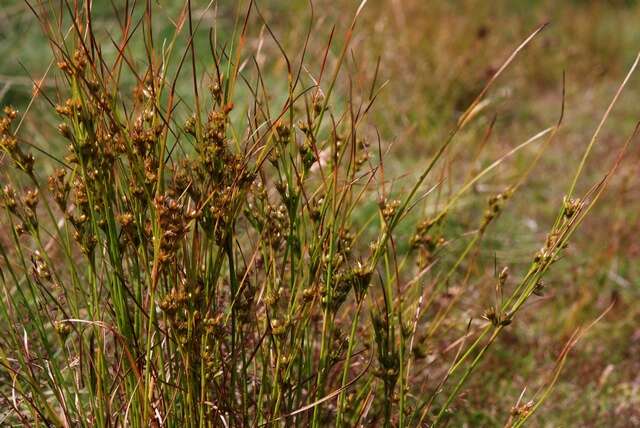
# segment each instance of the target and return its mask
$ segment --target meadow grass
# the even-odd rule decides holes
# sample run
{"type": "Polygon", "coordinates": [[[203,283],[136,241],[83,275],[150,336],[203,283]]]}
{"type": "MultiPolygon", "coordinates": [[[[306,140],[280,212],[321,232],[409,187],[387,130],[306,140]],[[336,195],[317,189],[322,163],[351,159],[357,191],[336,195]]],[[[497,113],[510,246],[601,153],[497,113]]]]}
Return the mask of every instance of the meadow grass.
{"type": "MultiPolygon", "coordinates": [[[[1,120],[3,234],[0,241],[2,287],[0,369],[4,424],[35,426],[440,426],[462,422],[455,409],[468,398],[465,388],[478,376],[485,379],[500,371],[500,364],[484,364],[501,356],[497,341],[527,319],[522,312],[548,290],[546,279],[614,177],[637,131],[620,136],[612,157],[585,181],[585,170],[598,145],[605,124],[637,65],[637,58],[612,92],[574,166],[563,165],[564,189],[543,239],[518,270],[507,267],[517,249],[503,248],[500,259],[485,241],[494,233],[511,233],[499,220],[535,176],[538,164],[556,147],[565,118],[565,82],[552,121],[486,157],[497,122],[486,114],[497,86],[546,29],[543,23],[523,32],[473,95],[461,96],[465,103],[411,172],[394,175],[380,131],[385,112],[392,110],[383,62],[358,57],[353,49],[368,18],[366,2],[351,6],[348,19],[328,24],[311,4],[304,6],[287,43],[277,32],[260,2],[193,8],[190,1],[165,9],[151,2],[94,10],[88,2],[25,3],[39,24],[54,58],[21,113],[8,105],[1,120]],[[43,117],[57,118],[57,134],[37,143],[24,136],[24,118],[46,109],[43,117]],[[507,179],[487,197],[476,197],[480,185],[511,165],[507,179]],[[116,24],[102,27],[94,13],[116,24]],[[457,169],[461,158],[471,167],[457,169]]],[[[598,314],[580,322],[537,383],[537,391],[505,396],[514,404],[495,425],[522,426],[544,406],[579,340],[614,307],[608,303],[598,314]]],[[[480,393],[499,393],[502,374],[495,374],[495,388],[487,384],[480,393]]],[[[426,116],[431,123],[444,121],[434,113],[426,116]]]]}

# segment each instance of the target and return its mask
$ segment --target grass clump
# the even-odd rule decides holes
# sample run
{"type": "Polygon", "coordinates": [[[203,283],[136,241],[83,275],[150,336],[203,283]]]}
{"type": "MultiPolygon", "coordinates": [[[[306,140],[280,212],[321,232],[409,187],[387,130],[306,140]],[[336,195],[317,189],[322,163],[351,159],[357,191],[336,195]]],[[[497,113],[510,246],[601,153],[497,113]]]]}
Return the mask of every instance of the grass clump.
{"type": "MultiPolygon", "coordinates": [[[[377,70],[368,86],[354,85],[348,72],[349,45],[365,2],[359,5],[337,48],[333,30],[320,34],[312,17],[299,53],[290,58],[254,1],[238,6],[232,31],[198,30],[211,5],[197,17],[188,0],[173,20],[174,34],[160,41],[154,30],[155,5],[127,5],[120,15],[118,34],[94,31],[90,3],[45,3],[31,8],[48,37],[55,60],[56,92],[36,88],[34,99],[43,99],[60,119],[57,129],[67,148],[55,143],[41,149],[20,137],[21,116],[8,106],[0,123],[0,144],[7,164],[1,197],[4,208],[1,275],[3,287],[0,373],[4,383],[0,390],[8,422],[39,426],[349,426],[366,425],[399,426],[444,425],[461,390],[504,329],[508,329],[531,296],[543,293],[543,279],[604,189],[618,162],[583,197],[574,196],[575,186],[610,107],[592,139],[542,249],[533,256],[528,271],[511,287],[506,267],[496,278],[496,300],[462,327],[463,334],[451,343],[457,351],[453,359],[443,354],[424,364],[431,343],[451,339],[451,312],[471,279],[483,236],[519,190],[558,131],[563,118],[468,177],[452,195],[421,219],[414,207],[429,203],[438,187],[424,188],[457,136],[476,117],[491,86],[543,27],[537,29],[511,54],[467,108],[414,182],[399,191],[384,176],[383,150],[366,118],[381,88],[377,70]],[[458,210],[463,195],[517,152],[529,151],[539,143],[530,163],[507,188],[490,198],[459,252],[443,253],[461,237],[453,236],[447,222],[458,210]],[[308,57],[316,39],[327,40],[317,61],[308,57]],[[257,53],[245,43],[255,28],[261,28],[257,53]],[[460,292],[442,303],[452,281],[460,282],[460,292]],[[270,63],[264,66],[258,60],[264,42],[270,63]],[[204,31],[210,49],[199,52],[204,31]],[[271,83],[280,65],[282,84],[271,83]],[[432,378],[415,373],[432,369],[432,378]]],[[[507,424],[520,427],[547,397],[580,330],[569,341],[546,388],[529,401],[516,403],[507,424]]]]}

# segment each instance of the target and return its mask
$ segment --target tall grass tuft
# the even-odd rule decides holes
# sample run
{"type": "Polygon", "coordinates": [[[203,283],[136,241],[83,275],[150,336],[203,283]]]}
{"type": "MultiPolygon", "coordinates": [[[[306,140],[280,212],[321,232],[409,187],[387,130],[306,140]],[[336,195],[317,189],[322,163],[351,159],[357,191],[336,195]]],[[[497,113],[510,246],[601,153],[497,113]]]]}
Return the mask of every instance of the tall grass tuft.
{"type": "MultiPolygon", "coordinates": [[[[46,103],[57,118],[59,137],[43,148],[23,139],[19,131],[25,114],[6,106],[0,125],[0,147],[3,151],[0,279],[2,283],[0,357],[0,397],[6,422],[28,426],[92,427],[319,426],[440,426],[446,423],[452,405],[501,332],[514,322],[531,295],[542,293],[543,279],[606,186],[619,161],[583,196],[576,196],[576,184],[602,124],[587,149],[548,236],[524,276],[510,283],[506,267],[496,278],[496,294],[501,298],[470,320],[463,336],[454,342],[455,356],[442,353],[438,371],[420,364],[421,351],[445,335],[456,296],[443,305],[437,301],[454,280],[467,287],[483,237],[522,186],[560,127],[563,117],[469,177],[438,208],[416,222],[418,208],[437,196],[434,172],[458,134],[476,118],[490,87],[544,27],[539,27],[514,50],[467,109],[413,182],[399,188],[384,176],[383,149],[366,116],[383,86],[376,70],[367,87],[355,83],[349,70],[350,44],[365,3],[359,4],[347,29],[316,27],[312,5],[305,39],[296,55],[286,52],[258,5],[251,1],[237,6],[233,28],[204,30],[199,27],[216,9],[213,2],[196,13],[189,0],[172,19],[173,33],[160,35],[154,26],[158,6],[150,1],[113,10],[120,27],[106,32],[92,21],[92,1],[28,3],[50,42],[56,91],[36,87],[34,98],[46,103]],[[464,237],[464,246],[451,257],[440,257],[455,239],[446,221],[460,212],[462,196],[517,152],[527,152],[532,162],[510,185],[489,199],[484,212],[474,213],[478,226],[464,237]],[[259,33],[257,49],[246,41],[259,33]],[[261,55],[273,66],[266,75],[261,55]]],[[[554,379],[536,400],[517,407],[507,424],[519,427],[547,397],[554,379]]],[[[610,103],[612,108],[628,78],[610,103]]]]}

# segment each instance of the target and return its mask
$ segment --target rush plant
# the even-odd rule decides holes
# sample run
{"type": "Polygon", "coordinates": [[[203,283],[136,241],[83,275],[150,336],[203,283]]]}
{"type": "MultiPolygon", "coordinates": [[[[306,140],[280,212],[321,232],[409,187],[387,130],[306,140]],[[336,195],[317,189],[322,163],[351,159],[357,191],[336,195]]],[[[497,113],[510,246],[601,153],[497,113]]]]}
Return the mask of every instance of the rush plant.
{"type": "MultiPolygon", "coordinates": [[[[525,274],[509,289],[507,268],[495,280],[499,302],[489,303],[454,343],[456,357],[438,361],[432,377],[421,375],[420,350],[443,338],[457,298],[435,305],[454,280],[466,288],[484,235],[522,186],[560,127],[562,118],[468,177],[442,204],[433,203],[438,185],[434,173],[458,138],[476,119],[493,84],[544,26],[537,29],[503,62],[416,177],[391,182],[384,174],[383,148],[367,116],[383,86],[377,66],[366,87],[352,77],[350,44],[365,2],[357,8],[347,29],[318,27],[310,4],[305,36],[296,55],[286,52],[255,1],[239,2],[233,26],[205,30],[203,22],[219,11],[213,2],[196,11],[188,0],[173,18],[171,34],[156,29],[157,6],[151,1],[113,9],[120,27],[106,32],[93,22],[92,1],[28,3],[47,36],[55,59],[48,73],[57,83],[55,91],[35,87],[34,99],[48,106],[57,120],[58,137],[43,145],[22,136],[21,123],[28,113],[6,107],[0,125],[2,160],[0,271],[2,298],[0,305],[0,393],[4,423],[59,427],[364,426],[442,426],[467,379],[474,373],[500,333],[514,323],[527,299],[543,290],[543,279],[608,183],[617,163],[585,195],[576,196],[576,185],[599,132],[628,79],[620,87],[586,151],[547,238],[525,274]],[[491,197],[460,250],[443,256],[455,239],[447,221],[461,212],[463,195],[518,152],[532,158],[509,187],[491,197]]],[[[520,427],[548,395],[554,378],[533,402],[518,407],[508,423],[520,427]]],[[[490,139],[492,122],[484,135],[490,139]]]]}

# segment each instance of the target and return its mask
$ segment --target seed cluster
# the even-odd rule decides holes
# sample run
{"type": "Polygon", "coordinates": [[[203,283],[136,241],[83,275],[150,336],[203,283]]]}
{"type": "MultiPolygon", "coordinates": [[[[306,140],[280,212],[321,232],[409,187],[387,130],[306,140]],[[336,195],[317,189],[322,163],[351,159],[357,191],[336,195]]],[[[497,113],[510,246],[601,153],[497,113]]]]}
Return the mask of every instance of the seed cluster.
{"type": "Polygon", "coordinates": [[[435,260],[435,256],[439,248],[445,245],[446,242],[444,237],[437,232],[434,233],[436,222],[433,220],[429,219],[421,222],[417,225],[416,230],[410,241],[411,249],[418,252],[417,264],[420,269],[424,269],[435,260]]]}
{"type": "Polygon", "coordinates": [[[9,106],[6,106],[3,111],[4,115],[0,120],[0,149],[9,155],[14,161],[18,168],[29,174],[33,174],[33,168],[35,159],[31,153],[26,152],[19,142],[17,137],[11,131],[12,125],[18,114],[17,110],[9,106]]]}

